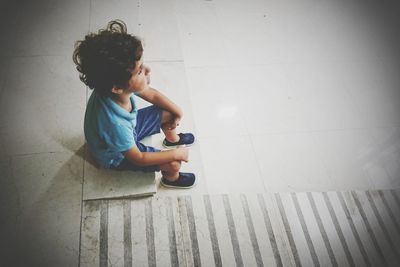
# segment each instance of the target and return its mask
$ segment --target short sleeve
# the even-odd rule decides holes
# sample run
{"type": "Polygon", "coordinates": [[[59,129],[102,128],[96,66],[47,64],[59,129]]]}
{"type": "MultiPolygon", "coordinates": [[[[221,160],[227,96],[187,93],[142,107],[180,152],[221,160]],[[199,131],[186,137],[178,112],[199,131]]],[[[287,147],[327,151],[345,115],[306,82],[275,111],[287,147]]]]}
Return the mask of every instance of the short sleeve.
{"type": "Polygon", "coordinates": [[[135,142],[133,134],[133,127],[130,127],[126,125],[119,124],[115,124],[108,127],[103,132],[103,139],[108,146],[110,148],[113,150],[122,152],[128,150],[134,146],[135,146],[135,142]]]}

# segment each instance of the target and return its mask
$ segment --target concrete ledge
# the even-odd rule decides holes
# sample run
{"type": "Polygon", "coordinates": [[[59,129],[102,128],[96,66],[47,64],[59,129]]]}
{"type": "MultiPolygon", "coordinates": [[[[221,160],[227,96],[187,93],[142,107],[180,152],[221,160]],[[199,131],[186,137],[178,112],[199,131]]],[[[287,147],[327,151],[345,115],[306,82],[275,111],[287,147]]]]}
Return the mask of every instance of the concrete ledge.
{"type": "MultiPolygon", "coordinates": [[[[137,197],[149,196],[156,193],[155,173],[149,173],[130,171],[122,171],[110,170],[97,167],[89,152],[87,150],[85,154],[84,171],[83,200],[108,199],[134,198],[137,197]]],[[[151,138],[148,138],[145,143],[151,142],[151,138]]]]}

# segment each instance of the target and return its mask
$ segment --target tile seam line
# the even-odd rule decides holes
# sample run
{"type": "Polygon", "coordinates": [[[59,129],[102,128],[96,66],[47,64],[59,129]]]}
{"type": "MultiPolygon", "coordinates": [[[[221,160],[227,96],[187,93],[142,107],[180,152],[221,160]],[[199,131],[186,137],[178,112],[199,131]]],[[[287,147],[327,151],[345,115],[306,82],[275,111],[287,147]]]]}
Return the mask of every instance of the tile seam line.
{"type": "Polygon", "coordinates": [[[181,63],[185,62],[185,60],[181,60],[177,59],[179,60],[145,60],[145,62],[154,63],[181,63]]]}
{"type": "MultiPolygon", "coordinates": [[[[78,267],[82,266],[81,265],[80,263],[81,255],[82,235],[83,221],[83,207],[84,203],[83,196],[84,185],[85,169],[86,153],[86,149],[85,149],[84,148],[83,155],[82,163],[83,173],[82,177],[81,194],[81,211],[80,228],[79,235],[78,254],[78,267]]],[[[86,145],[85,147],[86,148],[86,145]]]]}
{"type": "Polygon", "coordinates": [[[34,155],[51,154],[64,153],[73,152],[75,156],[78,151],[72,151],[68,149],[65,150],[55,151],[40,152],[30,153],[26,153],[16,154],[8,155],[12,158],[17,157],[30,156],[34,155]]]}
{"type": "Polygon", "coordinates": [[[253,156],[255,157],[255,161],[257,166],[257,171],[258,173],[263,186],[263,193],[269,193],[271,190],[268,188],[266,186],[263,180],[263,177],[261,169],[261,165],[258,159],[257,154],[255,149],[254,140],[252,135],[247,135],[245,136],[250,138],[249,139],[253,156]]]}
{"type": "Polygon", "coordinates": [[[288,135],[293,134],[314,133],[323,133],[338,132],[349,131],[362,130],[381,129],[400,128],[400,125],[393,125],[389,126],[380,126],[364,127],[344,128],[320,129],[322,130],[299,130],[287,131],[283,131],[257,132],[249,133],[248,135],[256,136],[265,135],[288,135]]]}
{"type": "Polygon", "coordinates": [[[12,59],[29,58],[33,58],[50,57],[69,57],[72,55],[68,53],[69,54],[63,53],[65,54],[62,53],[58,54],[40,54],[22,55],[17,55],[19,54],[5,56],[1,58],[10,59],[8,60],[12,59]]]}
{"type": "MultiPolygon", "coordinates": [[[[182,218],[183,214],[182,213],[182,209],[180,203],[182,201],[180,197],[184,197],[186,195],[181,196],[177,195],[178,196],[172,196],[175,197],[177,199],[177,203],[179,216],[179,225],[181,233],[181,240],[180,240],[183,245],[185,245],[184,243],[184,239],[183,235],[185,234],[184,228],[182,224],[182,218]]],[[[185,267],[187,267],[188,266],[187,257],[189,257],[189,255],[186,255],[185,250],[183,250],[183,255],[184,259],[183,260],[185,264],[185,267]]]]}

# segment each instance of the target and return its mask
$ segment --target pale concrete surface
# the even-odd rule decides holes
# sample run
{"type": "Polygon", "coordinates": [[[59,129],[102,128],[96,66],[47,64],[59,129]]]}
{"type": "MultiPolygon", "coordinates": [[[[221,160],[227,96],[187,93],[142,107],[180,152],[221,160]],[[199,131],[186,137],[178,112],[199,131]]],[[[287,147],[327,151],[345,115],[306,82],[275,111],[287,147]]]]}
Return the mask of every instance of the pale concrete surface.
{"type": "MultiPolygon", "coordinates": [[[[150,173],[128,171],[118,171],[101,168],[99,168],[92,157],[88,154],[89,152],[86,147],[85,153],[84,170],[83,195],[83,200],[117,199],[126,198],[150,196],[154,195],[157,191],[156,184],[156,177],[154,172],[150,173]]],[[[146,145],[152,145],[152,137],[147,137],[140,142],[146,145]]]]}

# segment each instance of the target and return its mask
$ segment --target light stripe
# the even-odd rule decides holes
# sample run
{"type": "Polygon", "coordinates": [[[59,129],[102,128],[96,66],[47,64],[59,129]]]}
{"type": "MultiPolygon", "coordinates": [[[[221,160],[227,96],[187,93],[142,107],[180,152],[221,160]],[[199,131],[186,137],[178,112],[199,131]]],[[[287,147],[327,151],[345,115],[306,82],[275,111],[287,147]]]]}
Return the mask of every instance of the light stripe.
{"type": "Polygon", "coordinates": [[[167,197],[167,209],[168,223],[168,227],[169,231],[168,232],[169,238],[169,242],[171,262],[171,266],[177,267],[179,264],[177,252],[176,236],[174,218],[172,201],[171,197],[167,197]]]}
{"type": "Polygon", "coordinates": [[[222,266],[222,262],[220,253],[218,240],[215,226],[213,212],[209,195],[204,195],[203,197],[206,213],[210,235],[212,247],[213,249],[213,254],[214,258],[215,266],[219,267],[222,266]]]}
{"type": "Polygon", "coordinates": [[[379,225],[381,228],[388,242],[396,257],[398,261],[400,260],[400,256],[391,238],[391,236],[388,231],[380,215],[374,202],[371,194],[370,191],[366,191],[365,194],[366,192],[367,197],[376,218],[377,218],[379,225]]]}
{"type": "Polygon", "coordinates": [[[155,267],[156,265],[156,256],[154,236],[153,214],[152,203],[152,199],[150,199],[146,201],[145,206],[146,228],[146,239],[148,255],[148,266],[152,267],[154,266],[155,267]]]}
{"type": "Polygon", "coordinates": [[[315,266],[320,266],[320,265],[315,249],[313,244],[307,227],[305,222],[304,217],[297,198],[296,194],[292,192],[291,195],[300,223],[306,240],[307,242],[308,247],[311,254],[312,259],[315,266]]]}
{"type": "Polygon", "coordinates": [[[249,233],[253,248],[254,255],[256,260],[257,266],[264,266],[262,259],[260,250],[255,232],[253,223],[251,215],[249,209],[248,202],[246,196],[242,194],[241,197],[241,201],[244,213],[246,220],[246,222],[249,233]]]}
{"type": "Polygon", "coordinates": [[[243,262],[237,236],[235,225],[233,218],[232,211],[230,205],[229,199],[227,195],[223,195],[222,197],[226,215],[227,219],[228,226],[232,244],[235,260],[237,266],[243,266],[243,262]]]}
{"type": "Polygon", "coordinates": [[[330,243],[324,226],[323,225],[321,218],[318,211],[313,197],[311,193],[309,192],[307,192],[307,196],[309,201],[315,218],[318,225],[318,227],[322,236],[324,243],[329,255],[332,265],[333,266],[338,266],[338,264],[337,262],[330,243]]]}
{"type": "Polygon", "coordinates": [[[367,266],[371,266],[371,264],[366,252],[366,251],[362,243],[359,235],[357,231],[352,218],[346,204],[343,196],[341,192],[336,192],[340,201],[342,208],[343,209],[345,213],[352,231],[354,236],[356,240],[364,260],[366,262],[367,266]]]}
{"type": "Polygon", "coordinates": [[[125,200],[123,203],[123,210],[124,230],[124,266],[127,267],[131,267],[132,265],[132,247],[131,224],[131,206],[130,201],[125,200]]]}
{"type": "Polygon", "coordinates": [[[338,235],[347,258],[349,265],[353,267],[355,264],[352,256],[349,250],[349,248],[345,239],[338,220],[333,208],[332,204],[326,192],[321,193],[323,194],[324,200],[329,212],[338,235]]]}
{"type": "Polygon", "coordinates": [[[273,230],[268,212],[263,195],[262,194],[258,194],[258,201],[261,208],[262,213],[263,213],[264,220],[268,234],[270,243],[273,251],[276,264],[279,267],[283,266],[280,254],[277,245],[275,235],[273,231],[273,230]]]}
{"type": "Polygon", "coordinates": [[[301,264],[296,245],[294,241],[288,221],[283,205],[280,195],[277,193],[275,193],[275,197],[277,201],[278,206],[283,222],[285,229],[290,245],[291,249],[294,259],[296,266],[301,266],[301,264]]]}
{"type": "Polygon", "coordinates": [[[185,196],[185,202],[187,213],[189,227],[191,243],[192,248],[193,260],[194,266],[199,267],[201,266],[201,262],[199,248],[197,237],[195,220],[193,210],[191,197],[189,196],[185,196]]]}
{"type": "Polygon", "coordinates": [[[400,226],[393,213],[393,212],[388,204],[388,203],[385,196],[382,191],[383,190],[379,190],[378,192],[387,211],[389,215],[390,216],[392,221],[395,226],[396,229],[400,236],[400,226]]]}
{"type": "Polygon", "coordinates": [[[108,266],[108,201],[104,199],[101,203],[100,212],[100,238],[99,236],[100,244],[100,251],[99,255],[100,259],[99,263],[100,267],[104,267],[108,266]]]}
{"type": "Polygon", "coordinates": [[[374,246],[384,265],[387,265],[387,263],[382,251],[379,245],[375,235],[372,230],[371,226],[367,218],[364,210],[361,204],[357,195],[354,191],[351,191],[351,193],[355,201],[355,203],[358,209],[366,227],[369,234],[373,242],[372,242],[374,246]]]}

